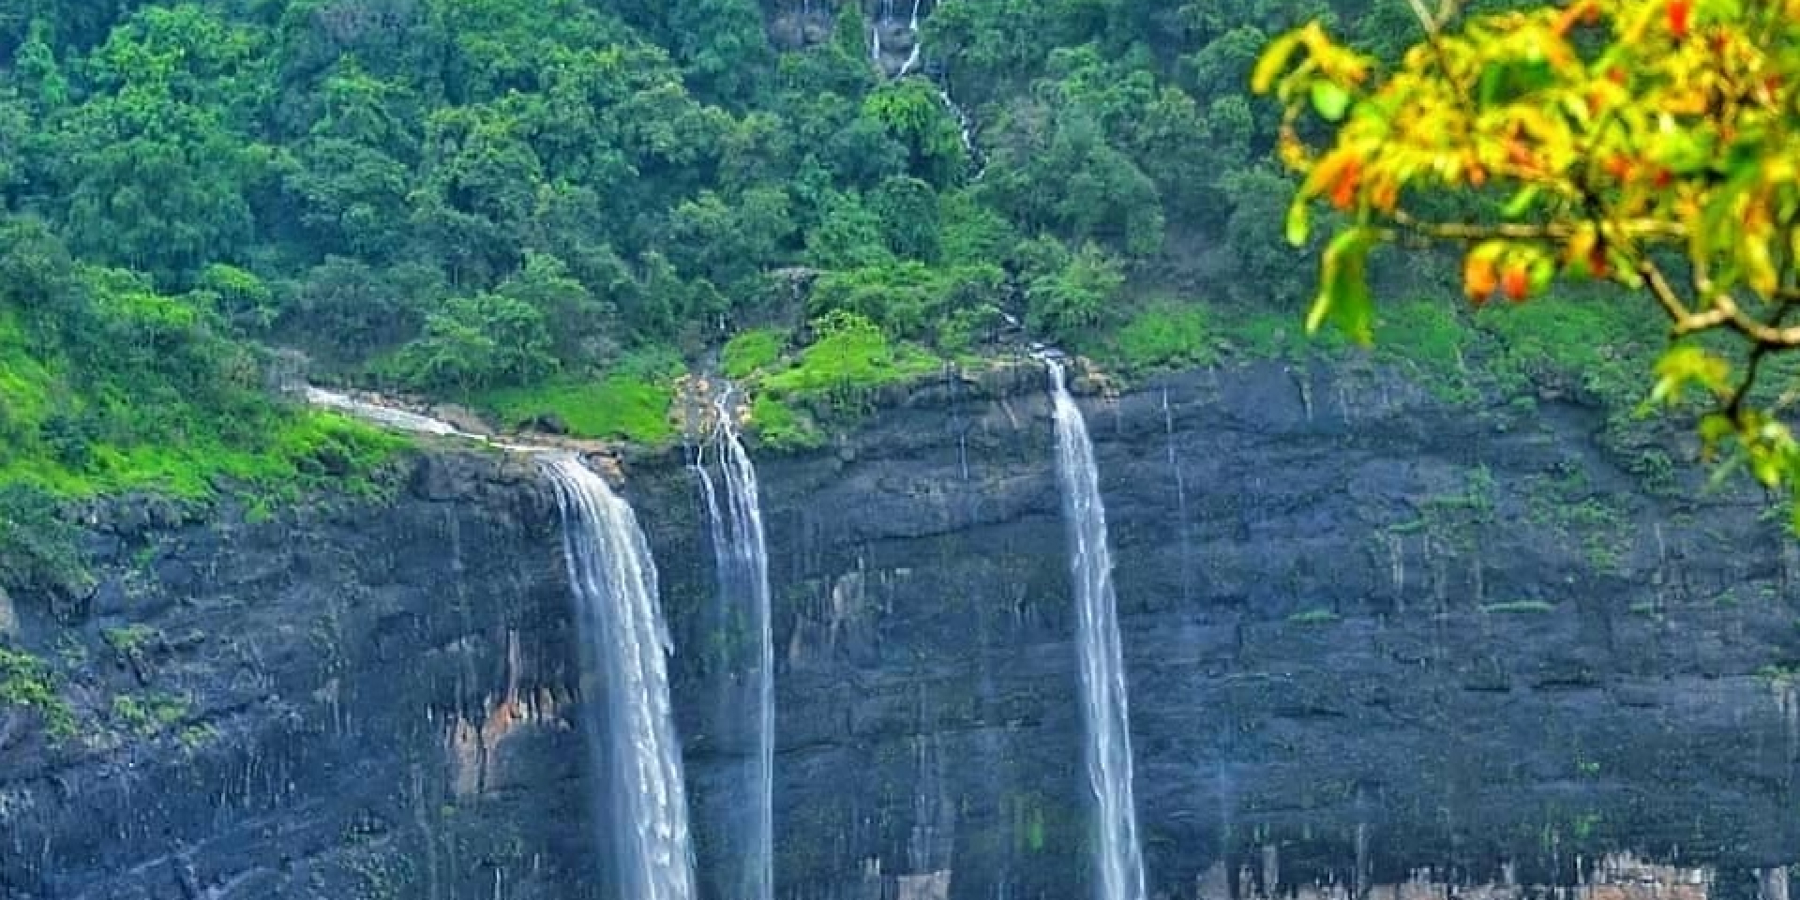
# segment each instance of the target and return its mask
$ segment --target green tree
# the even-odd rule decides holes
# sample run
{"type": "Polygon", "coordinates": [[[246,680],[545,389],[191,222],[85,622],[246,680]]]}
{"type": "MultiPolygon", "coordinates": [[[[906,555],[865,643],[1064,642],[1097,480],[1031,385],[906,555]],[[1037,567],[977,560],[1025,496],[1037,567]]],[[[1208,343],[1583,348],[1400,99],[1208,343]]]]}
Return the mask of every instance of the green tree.
{"type": "Polygon", "coordinates": [[[1030,279],[1026,289],[1028,323],[1032,328],[1059,341],[1066,341],[1105,321],[1124,282],[1121,264],[1094,243],[1088,243],[1075,253],[1066,255],[1060,266],[1030,279]]]}
{"type": "Polygon", "coordinates": [[[426,319],[424,333],[401,349],[395,361],[396,374],[407,386],[432,391],[468,392],[528,383],[540,379],[555,369],[555,360],[551,353],[552,342],[541,313],[527,303],[503,294],[485,293],[469,297],[454,297],[426,319]]]}

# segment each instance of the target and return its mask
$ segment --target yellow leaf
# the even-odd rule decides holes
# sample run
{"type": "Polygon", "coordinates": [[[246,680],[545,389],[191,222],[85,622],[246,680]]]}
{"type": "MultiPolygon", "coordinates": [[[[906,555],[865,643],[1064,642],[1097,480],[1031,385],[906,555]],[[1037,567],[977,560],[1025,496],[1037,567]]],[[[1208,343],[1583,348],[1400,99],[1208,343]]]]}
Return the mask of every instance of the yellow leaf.
{"type": "Polygon", "coordinates": [[[1271,90],[1276,79],[1287,65],[1294,52],[1300,45],[1302,38],[1302,30],[1295,30],[1281,36],[1272,41],[1265,50],[1255,66],[1251,80],[1252,92],[1263,94],[1271,90]]]}
{"type": "Polygon", "coordinates": [[[1728,398],[1731,392],[1729,363],[1716,355],[1699,347],[1683,346],[1671,349],[1663,355],[1656,365],[1658,380],[1650,395],[1651,403],[1673,403],[1678,401],[1689,384],[1696,384],[1720,399],[1728,398]]]}
{"type": "Polygon", "coordinates": [[[1742,239],[1740,257],[1745,269],[1746,280],[1750,287],[1765,298],[1772,297],[1779,288],[1779,274],[1773,260],[1767,236],[1745,234],[1742,239]]]}

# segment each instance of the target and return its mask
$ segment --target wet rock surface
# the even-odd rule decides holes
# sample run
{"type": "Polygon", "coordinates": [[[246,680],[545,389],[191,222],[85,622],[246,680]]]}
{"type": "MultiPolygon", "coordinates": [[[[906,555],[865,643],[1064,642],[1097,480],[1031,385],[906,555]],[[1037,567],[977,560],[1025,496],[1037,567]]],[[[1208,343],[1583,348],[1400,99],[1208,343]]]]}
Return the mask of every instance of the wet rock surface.
{"type": "MultiPolygon", "coordinates": [[[[1253,894],[1269,847],[1280,856],[1280,884],[1399,885],[1428,865],[1453,882],[1539,882],[1572,883],[1606,850],[1633,849],[1658,860],[1720,867],[1715,896],[1756,896],[1754,871],[1800,857],[1799,555],[1752,497],[1645,488],[1646,461],[1599,449],[1597,412],[1550,401],[1528,411],[1455,409],[1382,372],[1264,366],[1178,375],[1131,392],[1083,397],[1107,503],[1130,684],[1139,805],[1153,894],[1189,897],[1224,878],[1226,893],[1253,894]]],[[[14,594],[19,644],[57,662],[83,732],[54,743],[28,715],[0,722],[0,898],[597,898],[579,719],[584,712],[554,500],[527,460],[436,450],[418,462],[391,502],[336,502],[249,522],[239,511],[97,510],[91,524],[93,596],[71,611],[14,594]]],[[[1043,384],[1026,369],[928,384],[892,398],[840,443],[803,456],[758,457],[776,598],[778,896],[805,898],[1086,898],[1087,834],[1069,580],[1043,384]]],[[[716,609],[701,498],[679,455],[626,457],[624,483],[654,546],[675,643],[674,679],[703,874],[735,864],[725,823],[746,790],[751,737],[740,674],[746,619],[716,609]]]]}

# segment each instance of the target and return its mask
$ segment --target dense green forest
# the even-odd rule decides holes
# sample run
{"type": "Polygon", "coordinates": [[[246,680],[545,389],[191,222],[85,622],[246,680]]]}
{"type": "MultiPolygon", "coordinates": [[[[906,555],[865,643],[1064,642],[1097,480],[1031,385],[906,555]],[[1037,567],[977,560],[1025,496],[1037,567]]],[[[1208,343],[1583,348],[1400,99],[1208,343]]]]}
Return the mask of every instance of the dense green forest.
{"type": "MultiPolygon", "coordinates": [[[[666,440],[671,387],[682,372],[720,370],[759,387],[754,416],[770,446],[818,441],[817,410],[885,381],[931,373],[1009,341],[1044,340],[1089,354],[1123,375],[1237,355],[1305,354],[1298,326],[1315,269],[1281,241],[1281,216],[1293,187],[1270,156],[1280,110],[1248,97],[1248,70],[1271,34],[1316,17],[1376,52],[1404,47],[1418,29],[1404,1],[1333,6],[1320,0],[924,0],[919,11],[924,52],[907,68],[912,8],[901,0],[541,0],[0,0],[0,363],[0,507],[28,510],[52,498],[142,487],[200,497],[228,483],[276,493],[375,467],[393,443],[353,423],[276,400],[283,378],[306,377],[465,403],[509,424],[554,412],[576,434],[666,440]]],[[[1467,327],[1448,266],[1439,284],[1390,259],[1380,284],[1414,302],[1384,307],[1396,348],[1450,398],[1549,377],[1597,394],[1629,390],[1639,316],[1591,303],[1504,311],[1467,327]]]]}

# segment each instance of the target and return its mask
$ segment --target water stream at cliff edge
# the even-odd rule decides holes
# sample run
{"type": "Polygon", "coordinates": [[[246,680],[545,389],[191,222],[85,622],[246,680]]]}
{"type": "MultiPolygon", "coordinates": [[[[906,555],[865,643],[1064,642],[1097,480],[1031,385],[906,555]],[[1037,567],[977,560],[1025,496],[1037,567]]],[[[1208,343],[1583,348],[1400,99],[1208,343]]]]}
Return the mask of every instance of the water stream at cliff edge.
{"type": "Polygon", "coordinates": [[[710,446],[723,473],[723,503],[707,470],[704,452],[694,466],[705,495],[718,581],[719,598],[727,622],[743,621],[738,614],[747,614],[749,628],[757,642],[754,668],[748,672],[755,694],[757,752],[750,781],[754,795],[737,896],[747,900],[771,900],[773,893],[773,829],[774,667],[767,551],[755,468],[741,441],[728,402],[720,402],[710,446]]]}
{"type": "MultiPolygon", "coordinates": [[[[400,430],[469,439],[502,449],[533,454],[557,493],[569,579],[577,600],[576,617],[583,655],[584,695],[595,698],[596,715],[587,716],[592,771],[598,783],[593,799],[598,846],[606,848],[616,896],[633,900],[693,900],[696,894],[688,812],[679,744],[675,731],[665,655],[673,650],[662,615],[654,561],[632,509],[572,452],[510,443],[464,431],[436,419],[308,386],[306,400],[400,430]]],[[[754,511],[754,475],[749,483],[754,511]]],[[[756,522],[758,547],[761,531],[759,515],[756,522]]]]}
{"type": "Polygon", "coordinates": [[[1057,359],[1045,359],[1051,381],[1057,449],[1057,468],[1070,547],[1071,566],[1078,611],[1078,643],[1084,720],[1086,728],[1086,768],[1095,803],[1094,828],[1096,891],[1097,900],[1145,900],[1145,881],[1132,786],[1132,764],[1126,684],[1106,524],[1092,445],[1081,413],[1066,389],[1064,368],[1057,359]]]}
{"type": "Polygon", "coordinates": [[[607,789],[596,799],[601,813],[595,820],[601,842],[608,842],[617,897],[639,900],[690,900],[695,896],[692,854],[680,752],[673,721],[665,656],[670,642],[658,601],[657,572],[632,509],[572,453],[542,456],[539,464],[555,486],[562,518],[566,559],[577,602],[577,622],[587,670],[599,682],[605,721],[588,716],[595,771],[602,774],[607,789]]]}

